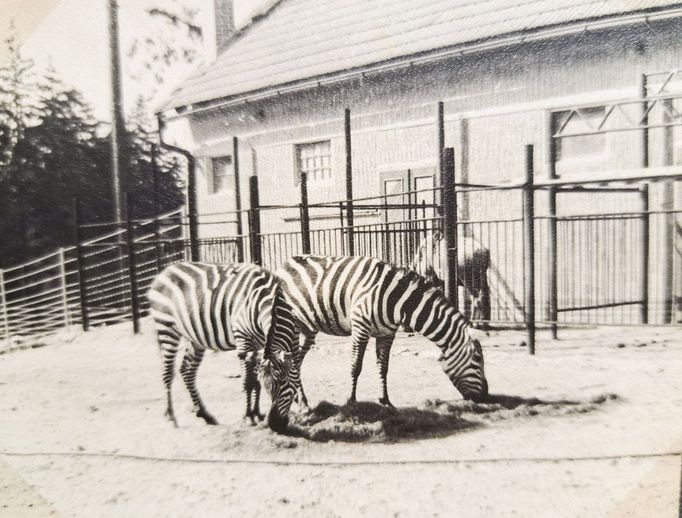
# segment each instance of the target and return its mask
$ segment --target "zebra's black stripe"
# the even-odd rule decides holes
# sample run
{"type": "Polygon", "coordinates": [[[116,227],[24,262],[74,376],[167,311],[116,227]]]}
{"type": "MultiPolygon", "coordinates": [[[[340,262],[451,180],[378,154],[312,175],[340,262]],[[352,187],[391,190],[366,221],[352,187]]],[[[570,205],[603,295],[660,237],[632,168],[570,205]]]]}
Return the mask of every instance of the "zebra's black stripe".
{"type": "Polygon", "coordinates": [[[265,269],[249,264],[222,265],[198,263],[177,263],[167,268],[155,278],[148,295],[164,362],[163,379],[167,395],[167,416],[175,423],[171,394],[175,362],[179,352],[181,339],[185,339],[187,343],[181,369],[181,374],[193,401],[197,414],[211,424],[217,422],[206,409],[196,388],[196,374],[206,349],[227,351],[236,349],[244,370],[244,387],[247,403],[246,416],[253,421],[255,417],[261,417],[258,410],[260,390],[258,371],[260,351],[264,351],[261,372],[273,401],[268,423],[275,429],[285,426],[290,405],[299,382],[296,358],[298,352],[297,331],[291,310],[282,295],[277,279],[265,269]]]}
{"type": "MultiPolygon", "coordinates": [[[[466,398],[477,398],[487,393],[482,351],[479,343],[469,335],[469,323],[450,303],[442,293],[413,271],[395,267],[374,258],[305,256],[289,259],[277,273],[281,280],[285,296],[293,311],[305,338],[300,354],[302,359],[314,342],[315,335],[319,332],[336,335],[351,335],[353,342],[353,355],[351,400],[355,400],[355,389],[367,343],[370,337],[378,337],[377,358],[381,373],[387,372],[388,354],[397,329],[402,325],[409,326],[437,344],[442,352],[442,366],[453,383],[466,398]]],[[[389,404],[385,377],[382,373],[382,401],[389,404]]],[[[299,396],[305,404],[305,396],[301,387],[299,396]]]]}

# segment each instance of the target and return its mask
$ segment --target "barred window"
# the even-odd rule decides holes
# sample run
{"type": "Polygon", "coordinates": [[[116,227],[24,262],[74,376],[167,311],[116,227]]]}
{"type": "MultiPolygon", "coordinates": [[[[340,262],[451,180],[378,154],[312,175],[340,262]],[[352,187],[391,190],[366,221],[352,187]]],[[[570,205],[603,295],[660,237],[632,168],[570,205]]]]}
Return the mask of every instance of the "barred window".
{"type": "Polygon", "coordinates": [[[223,192],[227,192],[233,189],[234,175],[232,169],[232,156],[227,155],[227,156],[218,157],[211,159],[211,179],[209,183],[209,193],[214,194],[223,192]]]}
{"type": "Polygon", "coordinates": [[[299,144],[296,147],[297,160],[298,170],[296,176],[295,183],[298,184],[301,173],[306,173],[308,182],[317,182],[328,181],[332,179],[331,158],[331,142],[327,140],[313,143],[299,144]]]}

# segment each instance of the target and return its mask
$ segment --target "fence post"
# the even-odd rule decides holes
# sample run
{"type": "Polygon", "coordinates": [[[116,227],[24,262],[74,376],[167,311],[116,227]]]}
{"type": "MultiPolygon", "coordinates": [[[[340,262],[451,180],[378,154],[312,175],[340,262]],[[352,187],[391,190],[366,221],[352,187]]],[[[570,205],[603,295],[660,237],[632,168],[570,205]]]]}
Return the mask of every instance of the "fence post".
{"type": "Polygon", "coordinates": [[[525,164],[526,174],[523,199],[523,207],[525,267],[525,306],[528,347],[531,355],[535,354],[535,248],[534,225],[534,150],[533,145],[526,145],[525,164]]]}
{"type": "Polygon", "coordinates": [[[311,254],[310,231],[309,211],[308,204],[307,179],[307,172],[301,172],[300,177],[300,190],[301,194],[300,213],[302,240],[302,252],[305,254],[311,254]]]}
{"type": "Polygon", "coordinates": [[[68,328],[71,325],[70,316],[68,305],[68,297],[65,261],[65,252],[63,247],[60,247],[57,254],[61,285],[61,296],[63,313],[64,323],[64,327],[68,328]]]}
{"type": "Polygon", "coordinates": [[[190,260],[194,262],[199,261],[200,253],[199,253],[198,230],[197,194],[196,179],[196,159],[192,156],[188,154],[188,194],[187,198],[189,226],[190,254],[190,260]]]}
{"type": "Polygon", "coordinates": [[[5,335],[6,344],[10,345],[10,334],[8,312],[6,294],[4,275],[4,270],[0,268],[0,303],[2,306],[2,310],[3,324],[5,335]]]}
{"type": "Polygon", "coordinates": [[[77,260],[79,296],[83,331],[89,331],[89,315],[87,305],[87,290],[86,283],[87,283],[85,267],[85,260],[82,234],[80,226],[82,221],[82,211],[80,201],[74,198],[74,213],[77,260]]]}
{"type": "Polygon", "coordinates": [[[139,324],[140,314],[140,308],[137,277],[134,233],[135,225],[133,219],[133,197],[131,193],[126,193],[126,245],[128,261],[128,269],[131,304],[131,310],[134,334],[138,334],[140,330],[139,324]]]}
{"type": "Polygon", "coordinates": [[[344,125],[346,160],[346,210],[347,214],[346,217],[348,232],[347,230],[348,240],[348,255],[354,255],[355,251],[354,242],[354,233],[353,229],[354,225],[353,200],[352,171],[352,156],[351,133],[351,116],[350,109],[345,109],[344,125]]]}
{"type": "Polygon", "coordinates": [[[160,212],[159,193],[159,187],[158,166],[157,157],[158,149],[156,144],[151,144],[151,160],[153,184],[153,224],[155,247],[155,267],[158,274],[162,268],[162,263],[161,258],[162,252],[160,240],[161,240],[160,222],[158,217],[160,212]]]}
{"type": "MultiPolygon", "coordinates": [[[[239,144],[238,137],[234,136],[233,139],[233,160],[235,189],[235,202],[237,235],[241,237],[243,230],[242,224],[241,201],[240,169],[239,154],[239,144]]],[[[244,262],[244,255],[243,242],[241,238],[238,238],[237,243],[237,258],[238,262],[244,262]]]]}
{"type": "MultiPolygon", "coordinates": [[[[551,337],[556,340],[558,336],[558,246],[557,197],[557,191],[555,187],[551,187],[548,192],[548,238],[549,236],[548,265],[548,319],[550,323],[551,337]]],[[[556,179],[556,141],[554,137],[554,128],[552,112],[547,112],[547,144],[548,148],[547,157],[547,166],[550,179],[556,179]]]]}
{"type": "Polygon", "coordinates": [[[258,176],[252,176],[249,178],[250,196],[250,207],[249,211],[250,229],[250,235],[251,257],[252,262],[258,265],[262,266],[262,251],[260,239],[260,209],[258,183],[258,176]]]}
{"type": "MultiPolygon", "coordinates": [[[[438,166],[438,172],[440,184],[442,187],[444,184],[444,161],[445,139],[444,109],[444,103],[440,101],[437,106],[437,118],[436,125],[437,123],[438,166]]],[[[442,197],[442,191],[440,200],[433,200],[437,202],[440,201],[440,205],[443,206],[442,197]]]]}
{"type": "Polygon", "coordinates": [[[641,259],[642,263],[641,305],[641,320],[642,324],[648,324],[649,302],[649,262],[650,242],[649,189],[648,184],[644,184],[641,188],[642,220],[642,255],[641,259]]]}
{"type": "Polygon", "coordinates": [[[638,87],[641,99],[642,99],[640,124],[643,128],[641,134],[641,167],[645,168],[649,167],[649,146],[648,148],[649,134],[648,123],[649,123],[647,98],[648,96],[648,82],[646,73],[642,73],[639,77],[639,82],[638,87]]]}
{"type": "Polygon", "coordinates": [[[443,163],[442,192],[442,201],[444,212],[444,232],[446,248],[446,281],[445,288],[447,297],[457,310],[459,310],[458,291],[458,267],[457,263],[458,253],[457,205],[455,186],[454,149],[449,147],[444,149],[442,163],[443,163]]]}

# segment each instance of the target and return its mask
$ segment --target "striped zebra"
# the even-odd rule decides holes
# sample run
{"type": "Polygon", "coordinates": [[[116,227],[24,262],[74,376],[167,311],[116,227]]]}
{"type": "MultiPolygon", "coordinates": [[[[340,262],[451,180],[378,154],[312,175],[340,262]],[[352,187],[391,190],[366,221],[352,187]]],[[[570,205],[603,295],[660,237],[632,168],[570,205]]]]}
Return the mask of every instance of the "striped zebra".
{"type": "MultiPolygon", "coordinates": [[[[376,337],[376,353],[381,381],[381,404],[391,406],[387,389],[387,375],[390,350],[399,325],[409,326],[435,343],[442,350],[441,365],[454,385],[465,398],[477,400],[486,396],[488,388],[484,373],[484,362],[480,343],[469,335],[470,326],[467,320],[454,309],[443,293],[413,271],[392,266],[377,259],[366,257],[337,257],[305,256],[288,259],[277,273],[282,285],[285,297],[291,306],[299,328],[303,335],[299,366],[314,343],[317,332],[352,337],[353,353],[351,372],[352,386],[349,402],[355,402],[357,381],[360,374],[365,350],[370,337],[376,337]]],[[[300,405],[307,406],[307,400],[301,384],[298,396],[300,405]]]]}
{"type": "Polygon", "coordinates": [[[268,418],[268,425],[275,431],[283,431],[288,423],[288,413],[298,385],[298,333],[290,308],[284,299],[276,278],[267,270],[251,264],[224,265],[182,262],[167,267],[154,280],[148,294],[163,360],[163,380],[167,397],[166,416],[177,426],[172,403],[171,387],[181,340],[185,338],[186,348],[180,372],[191,397],[197,415],[209,424],[217,424],[215,418],[206,410],[196,385],[197,371],[207,349],[225,351],[237,349],[243,368],[243,380],[246,397],[246,417],[255,425],[255,418],[264,419],[259,410],[260,376],[273,401],[268,418]],[[263,357],[259,364],[261,349],[263,357]]]}

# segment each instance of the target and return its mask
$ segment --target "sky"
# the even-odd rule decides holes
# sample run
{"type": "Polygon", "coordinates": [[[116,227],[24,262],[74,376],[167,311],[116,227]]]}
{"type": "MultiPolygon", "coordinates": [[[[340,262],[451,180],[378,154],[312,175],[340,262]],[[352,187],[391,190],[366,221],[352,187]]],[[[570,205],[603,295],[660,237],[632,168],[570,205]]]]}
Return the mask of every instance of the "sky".
{"type": "MultiPolygon", "coordinates": [[[[17,35],[25,55],[34,60],[39,67],[53,66],[64,82],[78,89],[92,106],[96,117],[101,120],[110,120],[110,93],[107,0],[0,0],[0,39],[3,43],[9,33],[10,22],[14,21],[17,35]]],[[[144,8],[163,0],[119,0],[120,49],[123,61],[135,37],[151,33],[150,19],[144,8]]],[[[254,16],[271,4],[273,0],[235,0],[235,18],[237,26],[244,25],[254,16]]],[[[124,102],[129,112],[140,93],[152,87],[133,79],[128,72],[130,63],[124,62],[123,87],[124,102]]],[[[165,89],[158,94],[163,98],[199,65],[179,67],[167,75],[165,89]]],[[[186,6],[200,9],[199,22],[206,27],[212,23],[211,17],[213,0],[181,0],[186,6]]],[[[0,52],[0,61],[5,58],[4,47],[0,52]]]]}

